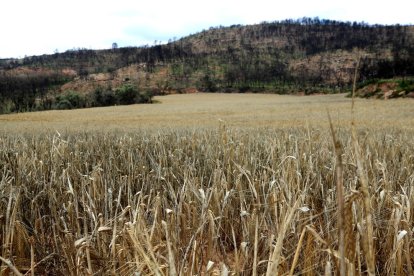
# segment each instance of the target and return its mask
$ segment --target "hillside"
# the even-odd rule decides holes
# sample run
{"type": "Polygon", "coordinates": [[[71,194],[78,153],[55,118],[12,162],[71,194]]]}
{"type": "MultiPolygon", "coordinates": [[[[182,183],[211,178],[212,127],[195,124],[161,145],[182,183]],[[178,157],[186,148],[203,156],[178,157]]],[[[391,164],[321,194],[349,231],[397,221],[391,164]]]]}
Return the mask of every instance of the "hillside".
{"type": "Polygon", "coordinates": [[[211,28],[178,40],[171,40],[168,44],[103,50],[76,49],[51,55],[27,57],[23,59],[0,60],[0,94],[1,112],[7,112],[40,109],[46,109],[53,106],[57,95],[71,91],[83,95],[85,106],[94,106],[93,94],[97,91],[112,92],[126,84],[131,85],[148,94],[184,93],[197,91],[252,92],[296,93],[331,92],[349,90],[357,60],[360,59],[359,82],[375,79],[401,77],[414,75],[414,26],[387,26],[304,18],[299,20],[289,20],[245,26],[238,25],[211,28]],[[39,98],[49,98],[47,106],[39,103],[39,98]],[[44,76],[38,72],[45,72],[44,76]]]}
{"type": "Polygon", "coordinates": [[[370,80],[364,83],[361,83],[356,91],[356,95],[363,98],[371,98],[388,99],[397,98],[401,97],[414,98],[414,78],[404,78],[402,79],[396,78],[392,79],[387,79],[375,80],[377,79],[370,80]]]}

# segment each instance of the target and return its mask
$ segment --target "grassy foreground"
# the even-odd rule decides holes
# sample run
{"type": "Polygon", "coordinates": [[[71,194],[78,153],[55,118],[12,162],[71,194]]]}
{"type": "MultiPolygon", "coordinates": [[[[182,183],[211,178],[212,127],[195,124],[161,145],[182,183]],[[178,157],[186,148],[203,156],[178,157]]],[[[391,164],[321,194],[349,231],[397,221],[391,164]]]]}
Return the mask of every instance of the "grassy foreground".
{"type": "Polygon", "coordinates": [[[181,104],[201,95],[182,96],[179,104],[174,104],[176,97],[166,98],[163,104],[142,107],[149,114],[165,113],[147,125],[137,125],[127,129],[127,123],[135,120],[141,106],[122,107],[110,116],[113,121],[105,121],[104,109],[89,110],[91,118],[98,118],[89,126],[76,127],[74,121],[83,119],[82,115],[69,117],[66,125],[60,121],[60,132],[49,131],[58,128],[59,117],[74,113],[68,111],[56,113],[39,123],[44,127],[35,131],[37,116],[47,116],[51,113],[20,114],[0,116],[3,128],[0,137],[0,238],[1,274],[14,273],[42,275],[235,275],[338,274],[343,268],[348,274],[413,275],[414,247],[413,241],[414,159],[414,125],[409,115],[411,101],[390,102],[388,106],[375,101],[357,101],[357,132],[353,141],[348,122],[350,102],[336,96],[270,98],[258,96],[257,103],[234,94],[237,103],[221,107],[224,98],[232,95],[217,95],[215,108],[205,103],[215,101],[207,97],[204,103],[181,104]],[[326,108],[331,109],[338,147],[334,147],[332,134],[327,123],[326,108]],[[166,127],[161,119],[171,120],[170,113],[180,117],[176,125],[166,127]],[[387,109],[398,102],[400,107],[398,111],[387,109]],[[309,120],[320,116],[325,118],[317,122],[309,120]],[[118,120],[117,129],[110,124],[118,120]],[[225,121],[219,121],[213,116],[220,116],[225,121]],[[318,110],[307,114],[308,109],[318,110]],[[286,111],[296,108],[296,113],[286,111]],[[341,234],[346,240],[341,244],[341,234]]]}

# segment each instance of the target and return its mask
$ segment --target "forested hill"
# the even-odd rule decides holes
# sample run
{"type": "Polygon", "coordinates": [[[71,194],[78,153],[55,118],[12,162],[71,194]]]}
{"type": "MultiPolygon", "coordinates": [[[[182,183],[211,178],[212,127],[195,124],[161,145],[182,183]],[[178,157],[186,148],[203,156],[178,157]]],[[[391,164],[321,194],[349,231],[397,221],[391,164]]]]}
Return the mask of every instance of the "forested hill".
{"type": "MultiPolygon", "coordinates": [[[[359,75],[360,82],[378,78],[390,78],[414,75],[414,27],[397,25],[387,26],[305,18],[298,20],[289,20],[245,26],[215,27],[178,40],[172,39],[167,44],[138,47],[117,48],[105,50],[76,49],[51,55],[35,56],[17,60],[0,60],[0,101],[13,96],[14,91],[21,93],[29,89],[33,93],[46,93],[52,88],[56,94],[69,89],[85,93],[93,93],[95,89],[112,90],[125,82],[132,83],[141,90],[149,90],[153,93],[162,93],[196,91],[259,92],[263,91],[275,93],[341,91],[348,89],[351,83],[357,61],[360,60],[359,75]]],[[[35,102],[22,104],[27,108],[35,102]]]]}

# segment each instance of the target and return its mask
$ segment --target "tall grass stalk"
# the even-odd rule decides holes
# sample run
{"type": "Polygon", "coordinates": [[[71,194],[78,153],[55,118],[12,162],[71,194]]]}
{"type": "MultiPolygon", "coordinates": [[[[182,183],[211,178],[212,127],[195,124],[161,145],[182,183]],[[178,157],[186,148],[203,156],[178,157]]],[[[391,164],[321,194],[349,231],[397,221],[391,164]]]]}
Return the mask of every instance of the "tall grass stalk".
{"type": "Polygon", "coordinates": [[[204,275],[208,274],[227,275],[296,275],[300,274],[337,275],[344,266],[347,273],[358,275],[374,272],[381,275],[411,273],[414,247],[412,242],[414,186],[414,132],[395,129],[381,130],[355,126],[356,137],[351,137],[347,129],[335,129],[335,138],[342,146],[340,163],[329,129],[314,127],[244,129],[221,126],[217,128],[203,128],[134,133],[67,132],[25,135],[0,134],[0,251],[2,263],[0,274],[73,275],[204,275]],[[338,195],[337,168],[342,163],[343,195],[338,195]],[[338,196],[343,200],[344,225],[338,225],[338,196]],[[344,232],[345,244],[343,253],[338,237],[340,229],[344,232]]]}

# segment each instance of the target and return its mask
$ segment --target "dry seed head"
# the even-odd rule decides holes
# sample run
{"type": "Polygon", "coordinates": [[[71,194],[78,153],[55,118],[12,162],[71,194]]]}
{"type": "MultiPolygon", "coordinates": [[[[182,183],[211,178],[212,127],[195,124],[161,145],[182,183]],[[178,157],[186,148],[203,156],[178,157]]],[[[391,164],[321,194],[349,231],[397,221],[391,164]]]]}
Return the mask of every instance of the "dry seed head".
{"type": "Polygon", "coordinates": [[[398,242],[400,242],[408,232],[406,230],[402,230],[398,232],[397,241],[398,242]]]}
{"type": "Polygon", "coordinates": [[[206,272],[209,272],[213,267],[215,263],[212,261],[208,261],[206,268],[206,272]]]}
{"type": "MultiPolygon", "coordinates": [[[[351,195],[346,196],[345,200],[344,209],[344,216],[345,242],[346,240],[345,247],[345,256],[352,265],[355,259],[356,245],[356,231],[354,231],[354,222],[353,209],[352,207],[354,202],[359,198],[360,194],[359,192],[353,191],[351,195]]],[[[353,272],[348,272],[349,273],[355,273],[353,272]]]]}

